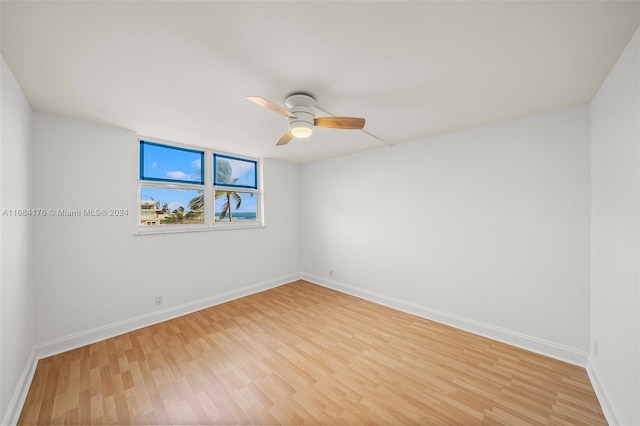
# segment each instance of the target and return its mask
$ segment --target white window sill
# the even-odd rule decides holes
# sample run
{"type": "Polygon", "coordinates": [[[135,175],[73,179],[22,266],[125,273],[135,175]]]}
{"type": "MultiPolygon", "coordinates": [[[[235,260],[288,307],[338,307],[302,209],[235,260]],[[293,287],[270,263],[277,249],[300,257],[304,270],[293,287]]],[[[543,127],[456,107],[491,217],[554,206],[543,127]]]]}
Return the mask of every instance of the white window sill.
{"type": "Polygon", "coordinates": [[[180,229],[181,228],[172,227],[169,229],[156,229],[163,225],[159,225],[157,228],[155,225],[153,230],[148,230],[148,227],[140,228],[137,232],[132,235],[137,236],[155,235],[168,234],[189,233],[198,232],[221,231],[266,228],[266,225],[262,224],[256,224],[250,225],[246,224],[244,225],[219,225],[208,227],[191,227],[180,229]]]}

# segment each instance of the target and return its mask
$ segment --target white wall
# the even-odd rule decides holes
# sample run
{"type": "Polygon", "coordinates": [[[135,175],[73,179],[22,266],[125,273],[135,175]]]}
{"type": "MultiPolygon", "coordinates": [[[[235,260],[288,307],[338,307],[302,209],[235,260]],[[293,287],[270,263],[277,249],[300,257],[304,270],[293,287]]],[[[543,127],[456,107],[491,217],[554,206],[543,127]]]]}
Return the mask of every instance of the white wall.
{"type": "Polygon", "coordinates": [[[640,425],[640,32],[637,32],[593,100],[591,105],[592,151],[592,204],[591,269],[592,273],[591,338],[598,341],[597,357],[593,352],[590,360],[600,389],[612,404],[608,408],[614,416],[614,423],[640,425]]]}
{"type": "Polygon", "coordinates": [[[386,304],[577,363],[585,362],[589,339],[589,106],[581,106],[435,137],[411,143],[306,165],[302,169],[302,270],[305,278],[386,304]]]}
{"type": "MultiPolygon", "coordinates": [[[[0,222],[0,401],[0,422],[5,423],[11,421],[15,415],[13,411],[21,402],[17,401],[25,389],[20,387],[30,363],[30,356],[34,341],[34,295],[32,249],[32,218],[2,215],[0,222]]],[[[17,209],[27,209],[34,206],[31,199],[32,153],[32,114],[31,109],[12,73],[0,55],[0,165],[0,214],[6,210],[17,209]]]]}
{"type": "Polygon", "coordinates": [[[299,166],[282,162],[266,160],[263,168],[267,228],[139,236],[135,236],[138,164],[138,146],[136,134],[130,131],[42,114],[35,114],[34,154],[34,183],[36,204],[55,209],[129,208],[130,217],[47,217],[37,222],[35,228],[35,251],[37,294],[37,340],[43,354],[54,352],[188,311],[282,283],[299,276],[299,166]],[[155,295],[162,295],[165,303],[158,308],[154,304],[155,295]]]}

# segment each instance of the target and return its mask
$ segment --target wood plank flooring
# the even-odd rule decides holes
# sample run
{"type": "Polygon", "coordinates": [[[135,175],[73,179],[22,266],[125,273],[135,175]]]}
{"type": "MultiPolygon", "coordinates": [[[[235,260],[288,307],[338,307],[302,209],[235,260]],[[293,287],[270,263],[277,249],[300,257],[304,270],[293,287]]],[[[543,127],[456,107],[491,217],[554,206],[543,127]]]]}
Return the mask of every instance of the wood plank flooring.
{"type": "Polygon", "coordinates": [[[41,360],[19,420],[19,425],[92,424],[341,424],[401,424],[472,425],[476,424],[539,425],[607,424],[584,369],[404,313],[302,281],[289,284],[41,360]]]}

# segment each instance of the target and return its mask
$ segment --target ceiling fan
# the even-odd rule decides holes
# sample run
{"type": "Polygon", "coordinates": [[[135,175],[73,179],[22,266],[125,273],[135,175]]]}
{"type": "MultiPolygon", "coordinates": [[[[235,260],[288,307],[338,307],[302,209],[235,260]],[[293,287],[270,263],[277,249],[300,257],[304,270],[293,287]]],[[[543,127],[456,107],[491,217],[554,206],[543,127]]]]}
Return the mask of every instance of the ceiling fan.
{"type": "Polygon", "coordinates": [[[315,100],[312,96],[302,93],[295,93],[286,98],[286,104],[289,108],[288,110],[260,97],[252,96],[247,97],[247,99],[263,107],[285,116],[289,118],[289,130],[277,141],[277,146],[288,144],[293,138],[307,138],[311,136],[313,131],[313,126],[341,129],[363,129],[365,122],[365,118],[347,117],[323,117],[315,118],[315,100]]]}

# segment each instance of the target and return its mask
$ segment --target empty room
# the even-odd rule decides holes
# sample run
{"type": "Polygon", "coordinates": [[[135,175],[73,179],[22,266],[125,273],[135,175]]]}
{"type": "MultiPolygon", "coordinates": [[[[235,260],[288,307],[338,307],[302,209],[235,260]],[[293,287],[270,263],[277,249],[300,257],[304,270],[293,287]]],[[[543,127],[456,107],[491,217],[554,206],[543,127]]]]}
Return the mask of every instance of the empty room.
{"type": "Polygon", "coordinates": [[[14,1],[0,0],[0,421],[4,425],[168,424],[505,425],[640,425],[640,1],[14,1]]]}

